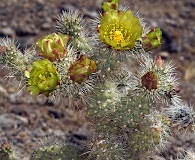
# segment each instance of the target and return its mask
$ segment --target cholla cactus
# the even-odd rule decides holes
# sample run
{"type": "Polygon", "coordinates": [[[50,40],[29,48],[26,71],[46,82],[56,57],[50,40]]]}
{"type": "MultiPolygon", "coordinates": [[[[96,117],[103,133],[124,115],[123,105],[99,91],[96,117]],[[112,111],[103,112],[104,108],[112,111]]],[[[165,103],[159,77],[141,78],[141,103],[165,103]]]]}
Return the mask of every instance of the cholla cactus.
{"type": "Polygon", "coordinates": [[[61,140],[51,138],[47,138],[47,136],[45,139],[41,140],[40,145],[34,149],[34,150],[31,155],[31,160],[49,160],[47,159],[56,160],[75,160],[86,159],[87,157],[87,155],[82,155],[82,151],[81,147],[78,146],[74,144],[66,142],[64,142],[61,140]]]}
{"type": "Polygon", "coordinates": [[[98,32],[95,36],[95,40],[99,41],[98,46],[100,46],[103,48],[107,47],[108,48],[112,48],[112,50],[120,50],[121,53],[117,53],[120,54],[124,54],[129,55],[133,54],[137,55],[141,54],[145,52],[145,50],[147,51],[157,47],[161,44],[162,37],[162,33],[160,29],[158,28],[152,29],[154,30],[149,30],[149,27],[146,27],[146,24],[139,14],[134,14],[130,9],[129,11],[127,6],[122,9],[120,9],[118,0],[113,0],[110,2],[104,2],[102,6],[103,12],[97,20],[95,21],[94,28],[98,30],[98,32]],[[102,44],[106,44],[106,46],[104,45],[102,44]],[[129,51],[127,52],[124,51],[129,51]]]}
{"type": "Polygon", "coordinates": [[[104,133],[101,133],[97,135],[95,133],[87,142],[86,146],[88,149],[89,154],[88,159],[94,160],[92,159],[103,160],[107,159],[110,160],[114,159],[117,160],[121,160],[126,158],[127,157],[125,151],[125,143],[124,145],[121,137],[115,137],[112,135],[104,133]]]}
{"type": "Polygon", "coordinates": [[[55,89],[52,93],[50,97],[55,100],[62,100],[66,97],[68,97],[71,102],[74,98],[81,99],[82,99],[83,102],[87,102],[89,98],[88,94],[92,92],[94,88],[94,84],[96,80],[95,72],[96,66],[93,60],[90,60],[86,55],[82,55],[80,61],[77,57],[76,53],[73,48],[68,47],[67,52],[67,53],[64,58],[57,62],[54,62],[55,67],[56,67],[61,79],[60,78],[60,83],[55,89]],[[79,67],[83,68],[81,71],[79,67]]]}
{"type": "Polygon", "coordinates": [[[174,138],[171,139],[165,149],[161,150],[161,152],[156,154],[156,155],[151,158],[153,160],[168,160],[166,159],[175,160],[194,160],[195,150],[195,144],[194,133],[188,134],[187,134],[183,132],[182,135],[178,135],[174,138]]]}
{"type": "Polygon", "coordinates": [[[25,50],[25,54],[24,54],[19,50],[14,41],[8,38],[3,38],[5,39],[0,39],[0,63],[10,70],[10,72],[7,76],[8,78],[13,79],[15,78],[16,79],[20,81],[26,81],[26,76],[25,78],[24,73],[27,67],[27,65],[33,61],[33,56],[35,55],[35,51],[34,49],[30,50],[25,50]]]}
{"type": "Polygon", "coordinates": [[[170,105],[170,106],[166,108],[165,112],[168,118],[169,116],[171,123],[171,125],[174,127],[179,127],[176,129],[184,129],[190,125],[193,125],[195,121],[195,111],[194,113],[193,108],[192,106],[188,106],[187,103],[178,103],[180,104],[176,104],[170,105]]]}
{"type": "MultiPolygon", "coordinates": [[[[169,139],[171,135],[170,134],[170,123],[171,123],[169,118],[165,115],[154,110],[155,111],[151,111],[150,115],[148,115],[148,117],[151,122],[152,123],[151,128],[155,135],[155,138],[157,142],[153,142],[157,144],[162,148],[167,144],[169,139]]],[[[156,149],[158,147],[157,145],[156,149]]]]}
{"type": "Polygon", "coordinates": [[[135,75],[134,83],[135,84],[131,83],[134,87],[134,91],[139,93],[141,92],[145,94],[148,98],[161,100],[162,101],[169,99],[172,101],[178,101],[178,97],[177,97],[176,93],[180,91],[179,89],[174,90],[176,89],[174,88],[178,88],[178,84],[177,79],[174,72],[174,68],[172,64],[170,63],[164,63],[160,56],[158,57],[154,60],[148,57],[149,58],[144,58],[144,62],[141,64],[141,68],[139,73],[138,71],[138,75],[135,75]]]}
{"type": "Polygon", "coordinates": [[[15,152],[12,147],[11,147],[9,143],[5,142],[1,144],[0,151],[0,159],[3,160],[19,160],[15,152]]]}
{"type": "MultiPolygon", "coordinates": [[[[181,101],[177,94],[180,90],[177,77],[174,71],[175,67],[170,63],[164,62],[161,57],[153,58],[147,52],[159,46],[162,40],[162,33],[159,27],[152,30],[148,30],[145,23],[140,16],[127,8],[120,9],[119,0],[112,0],[109,2],[104,2],[102,6],[102,11],[94,26],[96,33],[88,33],[83,22],[83,16],[77,12],[71,11],[64,11],[57,19],[57,25],[58,33],[53,33],[43,37],[37,41],[38,52],[34,49],[30,51],[21,52],[12,40],[6,39],[0,40],[0,62],[14,73],[10,74],[20,80],[24,79],[25,84],[32,95],[38,95],[42,94],[53,100],[68,101],[69,107],[73,107],[76,100],[80,100],[84,112],[91,125],[92,129],[86,136],[78,146],[69,142],[58,142],[50,140],[35,149],[30,160],[81,160],[139,160],[151,157],[159,158],[159,155],[154,155],[155,151],[159,151],[166,158],[173,159],[182,158],[189,159],[194,151],[194,138],[189,139],[192,141],[188,146],[187,140],[179,139],[179,144],[172,142],[172,144],[176,144],[176,148],[183,149],[182,152],[172,153],[165,149],[175,149],[167,142],[174,138],[176,132],[185,133],[184,131],[193,133],[195,129],[194,118],[194,111],[181,101]],[[135,72],[131,70],[132,63],[136,61],[140,65],[140,69],[135,72]],[[164,155],[165,152],[169,154],[168,156],[164,155]]],[[[6,143],[0,151],[1,159],[9,160],[12,152],[6,143]]]]}
{"type": "Polygon", "coordinates": [[[61,15],[60,16],[59,15],[57,20],[58,24],[56,27],[60,32],[66,35],[68,35],[72,37],[77,38],[80,36],[81,29],[84,27],[82,26],[83,20],[83,16],[76,11],[63,11],[61,15]]]}
{"type": "Polygon", "coordinates": [[[61,15],[60,16],[59,15],[57,19],[58,25],[57,23],[56,27],[59,31],[60,32],[71,37],[70,42],[74,47],[79,49],[80,50],[88,51],[91,50],[93,44],[91,42],[90,44],[91,38],[88,37],[85,29],[84,28],[83,16],[76,11],[63,11],[61,15]]]}

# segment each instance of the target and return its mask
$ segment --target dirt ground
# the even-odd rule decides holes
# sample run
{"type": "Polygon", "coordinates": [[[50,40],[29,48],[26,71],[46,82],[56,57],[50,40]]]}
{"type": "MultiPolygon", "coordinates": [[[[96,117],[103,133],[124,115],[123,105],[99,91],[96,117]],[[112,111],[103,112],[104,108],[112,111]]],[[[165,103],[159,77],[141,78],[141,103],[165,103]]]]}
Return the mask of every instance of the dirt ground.
{"type": "MultiPolygon", "coordinates": [[[[22,160],[29,160],[28,155],[36,145],[40,137],[44,137],[46,135],[54,135],[58,137],[68,137],[68,139],[80,140],[73,135],[83,134],[87,131],[88,125],[84,117],[81,117],[79,113],[78,114],[66,109],[64,104],[52,102],[53,103],[47,102],[45,98],[41,96],[37,97],[30,96],[27,91],[19,89],[16,83],[8,85],[8,80],[4,78],[8,72],[6,69],[0,70],[0,142],[6,140],[12,143],[23,155],[22,160]]],[[[195,0],[142,0],[138,1],[132,0],[121,0],[121,4],[126,4],[135,12],[139,11],[139,12],[151,28],[158,26],[163,30],[163,43],[159,49],[153,50],[151,54],[155,57],[161,55],[165,61],[171,61],[177,66],[176,70],[180,79],[180,86],[181,90],[180,94],[183,99],[193,106],[195,106],[195,41],[195,0]]],[[[70,9],[77,10],[85,16],[87,22],[88,22],[98,16],[101,9],[101,5],[104,0],[54,0],[1,0],[0,5],[0,38],[7,36],[16,40],[20,45],[20,49],[23,49],[32,45],[42,36],[56,31],[55,27],[56,23],[56,17],[64,10],[70,9]]],[[[90,28],[90,25],[86,25],[90,28]]]]}

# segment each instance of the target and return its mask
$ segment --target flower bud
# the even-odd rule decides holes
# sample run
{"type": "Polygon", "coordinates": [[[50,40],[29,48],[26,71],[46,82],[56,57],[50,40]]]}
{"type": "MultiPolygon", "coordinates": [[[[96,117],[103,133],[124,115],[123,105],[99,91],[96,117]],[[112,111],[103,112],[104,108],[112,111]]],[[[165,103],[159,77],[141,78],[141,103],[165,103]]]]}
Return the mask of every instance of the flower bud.
{"type": "Polygon", "coordinates": [[[4,54],[6,52],[6,48],[5,47],[0,45],[0,54],[4,54]]]}
{"type": "Polygon", "coordinates": [[[113,0],[110,2],[104,2],[102,6],[103,11],[105,12],[110,9],[118,10],[119,3],[118,5],[119,1],[120,0],[113,0]]]}
{"type": "Polygon", "coordinates": [[[149,71],[149,72],[142,76],[141,79],[142,86],[146,87],[147,89],[151,91],[153,89],[157,89],[158,87],[158,81],[157,77],[153,71],[149,71]]]}
{"type": "Polygon", "coordinates": [[[0,146],[0,159],[3,160],[16,160],[16,157],[13,155],[15,155],[13,150],[9,143],[7,142],[3,142],[0,146]]]}
{"type": "Polygon", "coordinates": [[[156,28],[152,30],[147,34],[147,35],[143,37],[143,45],[146,51],[148,51],[158,47],[161,43],[162,39],[162,30],[161,32],[160,28],[156,28]]]}
{"type": "Polygon", "coordinates": [[[52,92],[59,83],[60,82],[60,78],[58,73],[56,69],[52,63],[47,59],[42,59],[44,60],[38,60],[34,62],[33,61],[32,68],[29,73],[28,85],[28,89],[32,95],[36,95],[43,94],[47,96],[48,96],[50,92],[52,92]]]}
{"type": "Polygon", "coordinates": [[[60,33],[53,33],[51,34],[46,36],[42,38],[37,41],[37,45],[41,52],[40,54],[39,52],[39,56],[41,56],[50,60],[51,61],[56,61],[63,57],[66,53],[66,46],[68,42],[70,37],[66,35],[64,35],[60,33]]]}
{"type": "Polygon", "coordinates": [[[9,150],[11,149],[10,144],[7,142],[3,142],[1,145],[0,149],[9,150]]]}
{"type": "Polygon", "coordinates": [[[162,60],[161,56],[159,56],[155,59],[154,64],[158,69],[163,69],[165,67],[164,64],[163,60],[162,60]]]}
{"type": "Polygon", "coordinates": [[[90,75],[96,71],[96,66],[95,61],[91,60],[85,55],[81,55],[70,67],[68,71],[68,75],[70,76],[71,80],[72,80],[79,83],[85,82],[89,77],[90,75]]]}
{"type": "Polygon", "coordinates": [[[180,87],[176,86],[172,86],[171,90],[172,88],[172,92],[177,93],[179,93],[181,89],[180,87]]]}
{"type": "Polygon", "coordinates": [[[100,20],[100,25],[98,26],[99,36],[99,37],[101,41],[114,49],[119,50],[127,50],[132,49],[135,45],[135,41],[140,38],[141,38],[143,29],[140,23],[139,18],[135,17],[131,10],[124,11],[120,11],[112,9],[109,9],[108,11],[103,14],[100,20]]]}

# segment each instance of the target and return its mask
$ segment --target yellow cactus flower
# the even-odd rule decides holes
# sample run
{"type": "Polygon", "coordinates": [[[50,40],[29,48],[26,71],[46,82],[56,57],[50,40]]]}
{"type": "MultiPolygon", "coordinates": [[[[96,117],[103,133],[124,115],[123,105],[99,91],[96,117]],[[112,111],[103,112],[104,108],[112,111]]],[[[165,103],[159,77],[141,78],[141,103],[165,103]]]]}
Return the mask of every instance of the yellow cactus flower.
{"type": "Polygon", "coordinates": [[[46,36],[38,40],[37,43],[38,48],[41,50],[41,53],[39,53],[39,56],[41,56],[50,60],[51,61],[55,61],[63,57],[66,53],[66,46],[70,38],[69,36],[61,34],[62,33],[53,33],[51,34],[46,36]]]}
{"type": "Polygon", "coordinates": [[[50,92],[52,92],[59,83],[60,81],[60,77],[56,69],[52,63],[47,59],[42,59],[44,60],[38,60],[33,62],[31,71],[29,73],[28,85],[28,89],[32,95],[36,95],[43,94],[47,96],[48,96],[50,92]]]}
{"type": "Polygon", "coordinates": [[[99,36],[100,40],[104,43],[110,46],[114,49],[119,50],[125,50],[132,49],[134,46],[137,39],[141,38],[143,29],[140,23],[139,18],[135,17],[131,10],[124,11],[120,11],[112,9],[109,9],[103,14],[100,20],[100,25],[98,26],[99,36]]]}

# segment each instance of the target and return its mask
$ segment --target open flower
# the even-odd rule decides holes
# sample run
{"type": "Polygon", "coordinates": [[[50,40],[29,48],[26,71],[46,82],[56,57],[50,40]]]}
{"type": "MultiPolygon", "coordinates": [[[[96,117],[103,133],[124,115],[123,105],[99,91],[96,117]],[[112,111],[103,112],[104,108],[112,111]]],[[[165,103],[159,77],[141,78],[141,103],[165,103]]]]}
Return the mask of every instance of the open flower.
{"type": "Polygon", "coordinates": [[[76,82],[80,83],[84,82],[88,79],[90,75],[96,71],[96,66],[95,61],[91,60],[85,55],[81,55],[70,67],[68,71],[68,73],[71,79],[76,82]]]}
{"type": "Polygon", "coordinates": [[[124,11],[120,11],[112,9],[110,9],[104,13],[101,17],[100,21],[100,25],[98,26],[99,36],[100,40],[104,43],[110,46],[114,49],[121,50],[125,50],[132,49],[134,46],[137,39],[141,38],[143,29],[140,23],[139,18],[135,17],[131,10],[124,11]]]}
{"type": "Polygon", "coordinates": [[[32,95],[36,95],[43,94],[47,96],[48,96],[50,92],[52,92],[59,83],[60,82],[60,78],[58,73],[56,69],[52,63],[47,59],[42,59],[44,60],[38,60],[34,62],[33,61],[32,68],[29,73],[28,85],[28,89],[32,95]]]}
{"type": "Polygon", "coordinates": [[[51,34],[46,36],[38,40],[37,43],[38,48],[41,50],[41,53],[39,53],[39,56],[41,56],[50,60],[51,61],[57,61],[57,60],[62,58],[66,53],[66,46],[68,42],[70,37],[66,35],[64,35],[60,33],[53,33],[51,34]]]}

